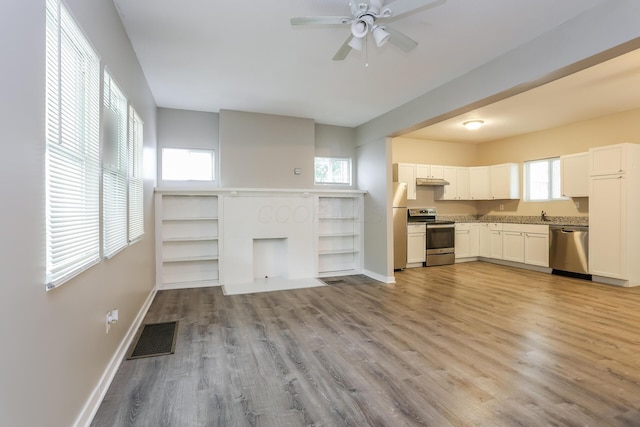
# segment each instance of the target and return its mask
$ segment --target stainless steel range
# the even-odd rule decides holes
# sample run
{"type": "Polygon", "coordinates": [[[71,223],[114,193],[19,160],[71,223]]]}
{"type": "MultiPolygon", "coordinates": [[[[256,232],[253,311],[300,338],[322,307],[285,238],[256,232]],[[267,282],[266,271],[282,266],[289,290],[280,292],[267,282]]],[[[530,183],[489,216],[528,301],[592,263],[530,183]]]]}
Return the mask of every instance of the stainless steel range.
{"type": "Polygon", "coordinates": [[[451,264],[455,263],[455,221],[437,220],[437,213],[435,208],[410,208],[408,211],[408,222],[418,222],[426,224],[426,266],[433,266],[451,264]]]}

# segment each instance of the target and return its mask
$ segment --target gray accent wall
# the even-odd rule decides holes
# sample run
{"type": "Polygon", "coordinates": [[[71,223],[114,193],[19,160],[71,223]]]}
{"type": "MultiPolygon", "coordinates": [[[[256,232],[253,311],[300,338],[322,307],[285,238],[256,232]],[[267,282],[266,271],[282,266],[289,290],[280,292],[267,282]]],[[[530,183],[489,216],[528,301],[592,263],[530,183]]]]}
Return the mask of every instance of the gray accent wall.
{"type": "Polygon", "coordinates": [[[231,188],[312,188],[314,183],[313,171],[314,145],[314,121],[309,119],[226,110],[221,110],[220,115],[220,186],[231,188]],[[293,172],[299,168],[301,172],[298,176],[293,172]]]}

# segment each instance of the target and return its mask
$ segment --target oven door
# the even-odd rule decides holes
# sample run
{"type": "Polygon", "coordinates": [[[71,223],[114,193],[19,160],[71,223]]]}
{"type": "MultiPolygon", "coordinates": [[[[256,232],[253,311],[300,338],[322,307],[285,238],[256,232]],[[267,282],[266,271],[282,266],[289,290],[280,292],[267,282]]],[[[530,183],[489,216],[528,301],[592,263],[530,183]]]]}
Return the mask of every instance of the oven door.
{"type": "Polygon", "coordinates": [[[433,225],[427,223],[426,234],[426,255],[433,254],[452,253],[454,252],[455,232],[455,225],[451,224],[433,225]]]}

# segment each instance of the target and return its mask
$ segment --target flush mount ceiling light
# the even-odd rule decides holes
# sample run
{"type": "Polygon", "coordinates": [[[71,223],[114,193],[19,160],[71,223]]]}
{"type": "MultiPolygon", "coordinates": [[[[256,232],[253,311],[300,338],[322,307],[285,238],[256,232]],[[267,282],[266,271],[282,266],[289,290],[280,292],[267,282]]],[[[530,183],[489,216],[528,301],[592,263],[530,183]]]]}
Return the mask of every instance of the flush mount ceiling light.
{"type": "Polygon", "coordinates": [[[463,122],[463,126],[469,130],[474,130],[478,129],[483,126],[484,122],[483,120],[471,120],[469,121],[463,122]]]}

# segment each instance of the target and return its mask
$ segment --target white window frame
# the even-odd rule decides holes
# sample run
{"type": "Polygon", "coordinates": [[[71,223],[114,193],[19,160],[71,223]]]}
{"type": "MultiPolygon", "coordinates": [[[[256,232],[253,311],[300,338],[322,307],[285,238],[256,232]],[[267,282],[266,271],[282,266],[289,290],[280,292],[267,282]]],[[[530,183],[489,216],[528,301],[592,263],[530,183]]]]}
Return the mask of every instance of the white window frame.
{"type": "Polygon", "coordinates": [[[128,245],[128,134],[128,101],[107,70],[105,69],[103,76],[103,114],[102,127],[103,131],[102,144],[102,225],[103,257],[107,259],[112,257],[128,245]]]}
{"type": "MultiPolygon", "coordinates": [[[[161,180],[167,182],[198,182],[202,183],[215,182],[215,156],[216,154],[214,149],[195,148],[173,147],[163,147],[161,150],[162,176],[161,180]],[[189,158],[193,155],[201,154],[205,153],[211,155],[210,174],[209,178],[200,178],[196,175],[184,175],[186,176],[176,178],[174,175],[170,177],[166,175],[169,169],[167,166],[170,160],[167,156],[170,151],[180,152],[189,158]]],[[[192,172],[195,170],[192,168],[185,168],[185,171],[192,172]]]]}
{"type": "Polygon", "coordinates": [[[552,158],[542,159],[527,161],[524,162],[524,181],[523,185],[524,189],[524,201],[531,202],[542,202],[566,200],[568,198],[561,196],[561,173],[560,169],[561,165],[559,157],[554,157],[552,158]],[[547,197],[541,198],[532,198],[531,192],[532,181],[531,166],[546,163],[548,166],[547,187],[546,189],[547,197]],[[554,177],[553,169],[554,165],[558,168],[557,173],[554,177]],[[554,187],[557,194],[554,198],[554,187]]]}
{"type": "Polygon", "coordinates": [[[314,184],[319,185],[328,185],[351,186],[353,181],[353,174],[352,159],[347,157],[324,157],[316,156],[314,159],[314,184]],[[328,162],[330,167],[336,162],[346,162],[348,170],[345,174],[349,177],[347,181],[336,181],[332,174],[327,180],[318,180],[318,167],[325,166],[328,162]],[[319,163],[326,163],[324,165],[320,165],[319,163]]]}
{"type": "Polygon", "coordinates": [[[129,204],[128,208],[129,220],[129,234],[128,239],[130,244],[140,240],[144,234],[144,199],[143,188],[144,184],[143,177],[143,130],[144,124],[134,108],[129,106],[129,148],[128,152],[129,162],[129,204]]]}
{"type": "Polygon", "coordinates": [[[45,160],[46,224],[46,256],[45,281],[47,290],[55,288],[100,261],[100,153],[100,59],[68,11],[60,0],[46,0],[46,156],[45,160]]]}

